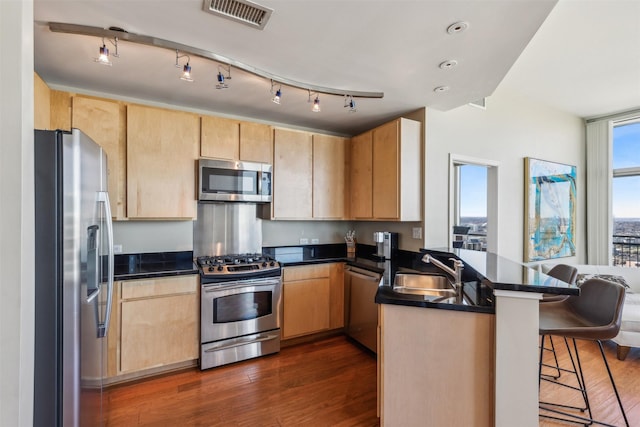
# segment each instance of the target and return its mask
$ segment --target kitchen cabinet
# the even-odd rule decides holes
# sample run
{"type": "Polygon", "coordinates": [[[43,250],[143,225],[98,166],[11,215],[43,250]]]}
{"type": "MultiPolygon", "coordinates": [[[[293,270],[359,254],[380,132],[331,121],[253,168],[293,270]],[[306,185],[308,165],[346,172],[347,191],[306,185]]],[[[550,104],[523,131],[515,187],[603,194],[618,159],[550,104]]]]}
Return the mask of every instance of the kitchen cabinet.
{"type": "Polygon", "coordinates": [[[72,109],[71,127],[80,129],[103,148],[107,155],[108,161],[108,189],[113,219],[122,219],[126,217],[126,130],[125,126],[126,120],[126,109],[124,104],[112,101],[81,96],[73,96],[71,101],[72,109]]]}
{"type": "Polygon", "coordinates": [[[199,282],[197,275],[186,275],[159,278],[124,281],[116,283],[117,300],[114,304],[112,330],[108,338],[108,349],[109,355],[108,372],[113,373],[114,364],[117,375],[123,375],[136,373],[154,368],[170,367],[178,363],[193,361],[199,358],[199,298],[198,294],[199,282]]]}
{"type": "Polygon", "coordinates": [[[314,134],[312,138],[313,148],[313,159],[312,174],[313,192],[312,196],[313,204],[312,215],[314,219],[342,219],[347,218],[345,198],[347,198],[345,180],[347,139],[339,137],[318,134],[314,134]]]}
{"type": "Polygon", "coordinates": [[[421,172],[422,156],[420,140],[421,128],[420,122],[403,118],[399,118],[351,139],[351,169],[350,173],[351,217],[357,219],[389,220],[396,221],[421,221],[422,177],[421,172]]]}
{"type": "Polygon", "coordinates": [[[344,263],[339,263],[322,264],[288,267],[283,268],[283,339],[291,338],[343,327],[344,323],[344,263]]]}
{"type": "Polygon", "coordinates": [[[199,117],[195,114],[136,105],[127,105],[127,216],[131,219],[192,219],[196,217],[196,164],[200,135],[199,117]]]}
{"type": "Polygon", "coordinates": [[[34,129],[43,129],[45,130],[50,129],[50,90],[46,83],[42,80],[38,74],[34,72],[34,129]]]}
{"type": "Polygon", "coordinates": [[[372,165],[373,135],[373,131],[368,131],[364,133],[356,136],[351,139],[350,167],[350,213],[352,218],[357,219],[373,219],[372,200],[373,191],[372,187],[373,183],[372,175],[373,171],[372,165]]]}
{"type": "Polygon", "coordinates": [[[379,317],[380,333],[378,360],[379,368],[378,383],[379,409],[381,413],[381,425],[424,425],[425,420],[429,420],[430,425],[481,426],[494,426],[495,340],[495,315],[491,314],[385,304],[381,304],[379,317]]]}
{"type": "Polygon", "coordinates": [[[51,90],[50,95],[50,129],[54,130],[56,129],[71,130],[71,94],[67,92],[55,90],[51,90]]]}
{"type": "Polygon", "coordinates": [[[272,205],[272,219],[310,219],[313,213],[312,196],[313,187],[312,182],[312,158],[313,154],[312,139],[312,133],[288,130],[277,128],[274,132],[274,151],[272,205]]]}
{"type": "Polygon", "coordinates": [[[207,157],[268,163],[273,163],[273,141],[272,130],[269,125],[211,116],[202,116],[201,121],[201,144],[200,153],[202,157],[207,157]]]}

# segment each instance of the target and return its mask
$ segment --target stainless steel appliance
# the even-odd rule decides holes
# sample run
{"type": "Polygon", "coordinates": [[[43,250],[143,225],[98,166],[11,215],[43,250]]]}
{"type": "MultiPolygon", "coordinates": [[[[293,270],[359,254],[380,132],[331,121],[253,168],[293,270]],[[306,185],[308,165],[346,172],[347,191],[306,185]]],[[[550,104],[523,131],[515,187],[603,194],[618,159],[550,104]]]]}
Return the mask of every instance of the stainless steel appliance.
{"type": "Polygon", "coordinates": [[[255,253],[251,254],[216,256],[203,256],[197,258],[201,279],[201,343],[200,366],[202,370],[280,351],[280,311],[282,282],[280,264],[270,257],[255,253]]]}
{"type": "Polygon", "coordinates": [[[113,275],[112,227],[107,185],[107,160],[102,148],[80,131],[74,128],[71,132],[59,131],[35,131],[35,290],[34,426],[89,426],[102,425],[102,414],[106,401],[102,399],[102,381],[106,373],[106,335],[108,331],[112,299],[113,275]]]}
{"type": "Polygon", "coordinates": [[[264,203],[271,202],[272,184],[272,165],[263,163],[210,159],[199,159],[199,200],[214,202],[243,202],[264,203]]]}
{"type": "Polygon", "coordinates": [[[346,334],[362,344],[374,352],[377,352],[377,340],[378,310],[375,300],[375,295],[382,278],[380,273],[375,272],[351,266],[347,266],[345,270],[345,300],[348,308],[345,321],[346,327],[346,334]]]}
{"type": "Polygon", "coordinates": [[[374,254],[377,258],[384,259],[391,259],[393,255],[398,249],[398,233],[392,232],[374,232],[374,241],[376,244],[376,253],[374,254]]]}

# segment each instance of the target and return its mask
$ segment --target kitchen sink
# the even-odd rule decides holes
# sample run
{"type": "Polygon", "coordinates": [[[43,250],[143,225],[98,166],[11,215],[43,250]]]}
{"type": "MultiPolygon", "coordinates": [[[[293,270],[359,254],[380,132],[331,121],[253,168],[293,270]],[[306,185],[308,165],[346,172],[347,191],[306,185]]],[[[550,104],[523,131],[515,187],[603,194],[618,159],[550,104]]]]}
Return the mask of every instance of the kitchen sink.
{"type": "Polygon", "coordinates": [[[455,297],[456,292],[447,276],[435,274],[410,274],[398,273],[395,277],[392,291],[405,294],[420,295],[427,297],[445,297],[443,298],[455,297]]]}

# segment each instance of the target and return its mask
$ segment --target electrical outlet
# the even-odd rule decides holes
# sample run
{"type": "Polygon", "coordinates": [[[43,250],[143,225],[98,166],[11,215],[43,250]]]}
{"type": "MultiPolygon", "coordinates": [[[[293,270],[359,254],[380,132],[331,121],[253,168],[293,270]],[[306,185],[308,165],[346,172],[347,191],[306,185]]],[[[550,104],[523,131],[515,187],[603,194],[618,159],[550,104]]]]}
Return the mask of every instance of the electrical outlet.
{"type": "Polygon", "coordinates": [[[299,241],[300,244],[304,245],[309,244],[309,239],[307,238],[300,238],[299,241]]]}
{"type": "Polygon", "coordinates": [[[312,238],[311,241],[312,244],[319,244],[319,239],[317,238],[312,238]]]}
{"type": "Polygon", "coordinates": [[[415,239],[421,239],[422,237],[422,228],[420,227],[413,227],[412,230],[412,237],[415,239]]]}
{"type": "Polygon", "coordinates": [[[114,244],[113,246],[113,250],[114,254],[121,254],[123,250],[123,246],[120,244],[114,244]]]}

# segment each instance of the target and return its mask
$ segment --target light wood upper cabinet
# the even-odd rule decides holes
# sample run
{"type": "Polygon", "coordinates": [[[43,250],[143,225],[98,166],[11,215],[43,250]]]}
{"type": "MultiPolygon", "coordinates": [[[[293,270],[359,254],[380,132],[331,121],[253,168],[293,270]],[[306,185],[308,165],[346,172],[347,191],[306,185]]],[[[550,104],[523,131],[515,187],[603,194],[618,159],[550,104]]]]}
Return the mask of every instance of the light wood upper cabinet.
{"type": "Polygon", "coordinates": [[[50,95],[50,129],[54,130],[56,129],[71,130],[71,99],[72,95],[70,93],[56,90],[51,90],[50,95]]]}
{"type": "Polygon", "coordinates": [[[274,140],[273,186],[272,205],[274,219],[307,219],[312,217],[312,157],[313,153],[312,146],[312,137],[310,133],[280,129],[275,129],[274,140]]]}
{"type": "Polygon", "coordinates": [[[248,122],[240,122],[240,160],[266,163],[273,164],[273,131],[270,125],[248,122]]]}
{"type": "Polygon", "coordinates": [[[107,155],[108,163],[108,189],[113,217],[118,220],[126,217],[126,151],[125,106],[118,102],[73,95],[72,102],[72,127],[80,129],[103,148],[107,155]]]}
{"type": "Polygon", "coordinates": [[[399,175],[400,161],[399,154],[400,145],[399,130],[399,121],[395,120],[373,130],[373,141],[372,164],[373,165],[372,184],[373,191],[372,195],[373,217],[385,219],[399,219],[399,204],[400,200],[399,175]]]}
{"type": "Polygon", "coordinates": [[[201,119],[201,143],[200,154],[204,157],[208,157],[235,160],[239,159],[240,151],[240,123],[236,120],[210,116],[203,116],[201,119]]]}
{"type": "Polygon", "coordinates": [[[50,89],[37,73],[34,72],[34,129],[50,129],[50,89]]]}
{"type": "Polygon", "coordinates": [[[350,169],[350,209],[351,217],[355,219],[369,219],[373,217],[372,202],[372,188],[373,180],[372,178],[373,134],[372,130],[351,138],[350,169]]]}
{"type": "Polygon", "coordinates": [[[192,219],[196,217],[196,161],[198,157],[199,137],[199,117],[194,114],[135,105],[128,105],[127,110],[127,212],[129,218],[168,219],[192,219]]]}
{"type": "Polygon", "coordinates": [[[207,157],[268,163],[273,163],[273,141],[272,128],[268,125],[210,116],[203,116],[201,120],[201,146],[200,153],[202,157],[207,157]]]}
{"type": "Polygon", "coordinates": [[[420,221],[422,216],[422,176],[421,172],[422,156],[420,139],[421,127],[420,122],[403,118],[400,118],[351,139],[351,217],[355,219],[365,219],[403,221],[420,221]]]}
{"type": "Polygon", "coordinates": [[[325,135],[313,134],[313,218],[322,219],[342,219],[346,217],[345,208],[345,160],[347,145],[347,140],[343,138],[325,135]]]}

